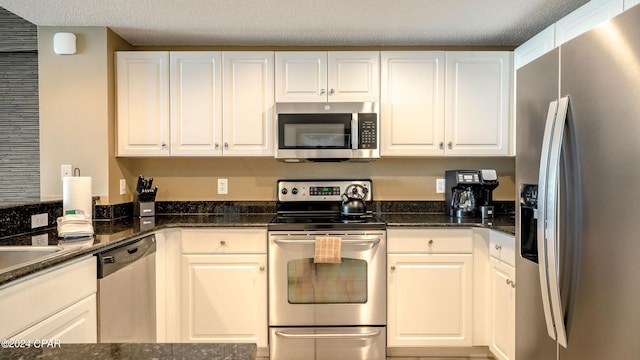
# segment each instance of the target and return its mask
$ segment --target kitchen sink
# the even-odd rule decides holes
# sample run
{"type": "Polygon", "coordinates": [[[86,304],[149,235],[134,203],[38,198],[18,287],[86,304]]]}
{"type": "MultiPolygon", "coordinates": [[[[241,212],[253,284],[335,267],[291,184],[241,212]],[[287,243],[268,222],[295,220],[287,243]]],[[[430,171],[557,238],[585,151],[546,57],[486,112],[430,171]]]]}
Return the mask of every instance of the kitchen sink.
{"type": "Polygon", "coordinates": [[[51,246],[0,246],[0,273],[7,272],[21,267],[67,254],[80,248],[80,246],[65,247],[53,245],[51,246]]]}

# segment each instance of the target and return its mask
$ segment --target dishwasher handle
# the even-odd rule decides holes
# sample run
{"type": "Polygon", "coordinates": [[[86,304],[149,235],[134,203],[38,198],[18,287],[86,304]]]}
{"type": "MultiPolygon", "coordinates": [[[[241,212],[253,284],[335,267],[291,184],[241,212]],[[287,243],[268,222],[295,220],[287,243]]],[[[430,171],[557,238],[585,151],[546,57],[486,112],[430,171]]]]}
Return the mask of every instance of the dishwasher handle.
{"type": "Polygon", "coordinates": [[[152,254],[156,252],[156,244],[154,235],[150,235],[138,239],[132,242],[113,248],[107,250],[97,254],[98,264],[97,274],[99,280],[127,266],[144,257],[152,254]]]}

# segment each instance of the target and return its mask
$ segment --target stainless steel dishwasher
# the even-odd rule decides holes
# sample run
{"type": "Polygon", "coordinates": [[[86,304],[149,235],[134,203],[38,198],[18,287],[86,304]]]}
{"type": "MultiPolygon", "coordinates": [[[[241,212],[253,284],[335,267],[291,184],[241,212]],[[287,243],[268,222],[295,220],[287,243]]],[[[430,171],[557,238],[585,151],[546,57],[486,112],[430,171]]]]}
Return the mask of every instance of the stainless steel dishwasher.
{"type": "Polygon", "coordinates": [[[98,337],[100,343],[156,343],[156,337],[155,256],[156,248],[155,235],[149,235],[130,243],[97,254],[98,260],[98,337]]]}

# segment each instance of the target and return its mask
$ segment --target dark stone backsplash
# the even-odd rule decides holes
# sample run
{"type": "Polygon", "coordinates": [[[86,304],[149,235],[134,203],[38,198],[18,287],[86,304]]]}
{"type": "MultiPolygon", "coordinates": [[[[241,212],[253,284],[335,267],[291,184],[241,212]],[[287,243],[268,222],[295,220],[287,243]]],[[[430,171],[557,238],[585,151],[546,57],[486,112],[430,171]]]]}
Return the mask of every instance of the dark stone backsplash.
{"type": "MultiPolygon", "coordinates": [[[[20,234],[35,233],[48,229],[56,227],[56,219],[62,215],[62,201],[50,201],[10,207],[0,207],[0,239],[20,234]],[[48,226],[35,229],[31,229],[31,215],[39,214],[48,213],[48,226]]],[[[157,215],[192,215],[273,214],[277,211],[275,201],[159,201],[155,203],[157,215]]],[[[392,213],[398,213],[409,214],[414,213],[445,214],[444,201],[374,201],[372,211],[379,214],[392,213]]],[[[109,226],[109,222],[118,219],[133,218],[133,203],[124,203],[111,205],[94,205],[94,217],[96,227],[109,226]]],[[[515,213],[515,202],[511,201],[494,201],[496,215],[515,213]]]]}

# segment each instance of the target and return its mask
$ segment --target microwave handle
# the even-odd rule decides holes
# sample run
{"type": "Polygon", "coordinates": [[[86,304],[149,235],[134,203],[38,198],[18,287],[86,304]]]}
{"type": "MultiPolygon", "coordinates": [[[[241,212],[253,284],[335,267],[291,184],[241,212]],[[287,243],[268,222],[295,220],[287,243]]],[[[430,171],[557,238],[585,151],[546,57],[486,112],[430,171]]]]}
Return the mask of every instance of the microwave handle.
{"type": "Polygon", "coordinates": [[[357,150],[359,141],[358,140],[358,113],[354,113],[352,114],[351,125],[351,149],[353,150],[357,150]]]}

